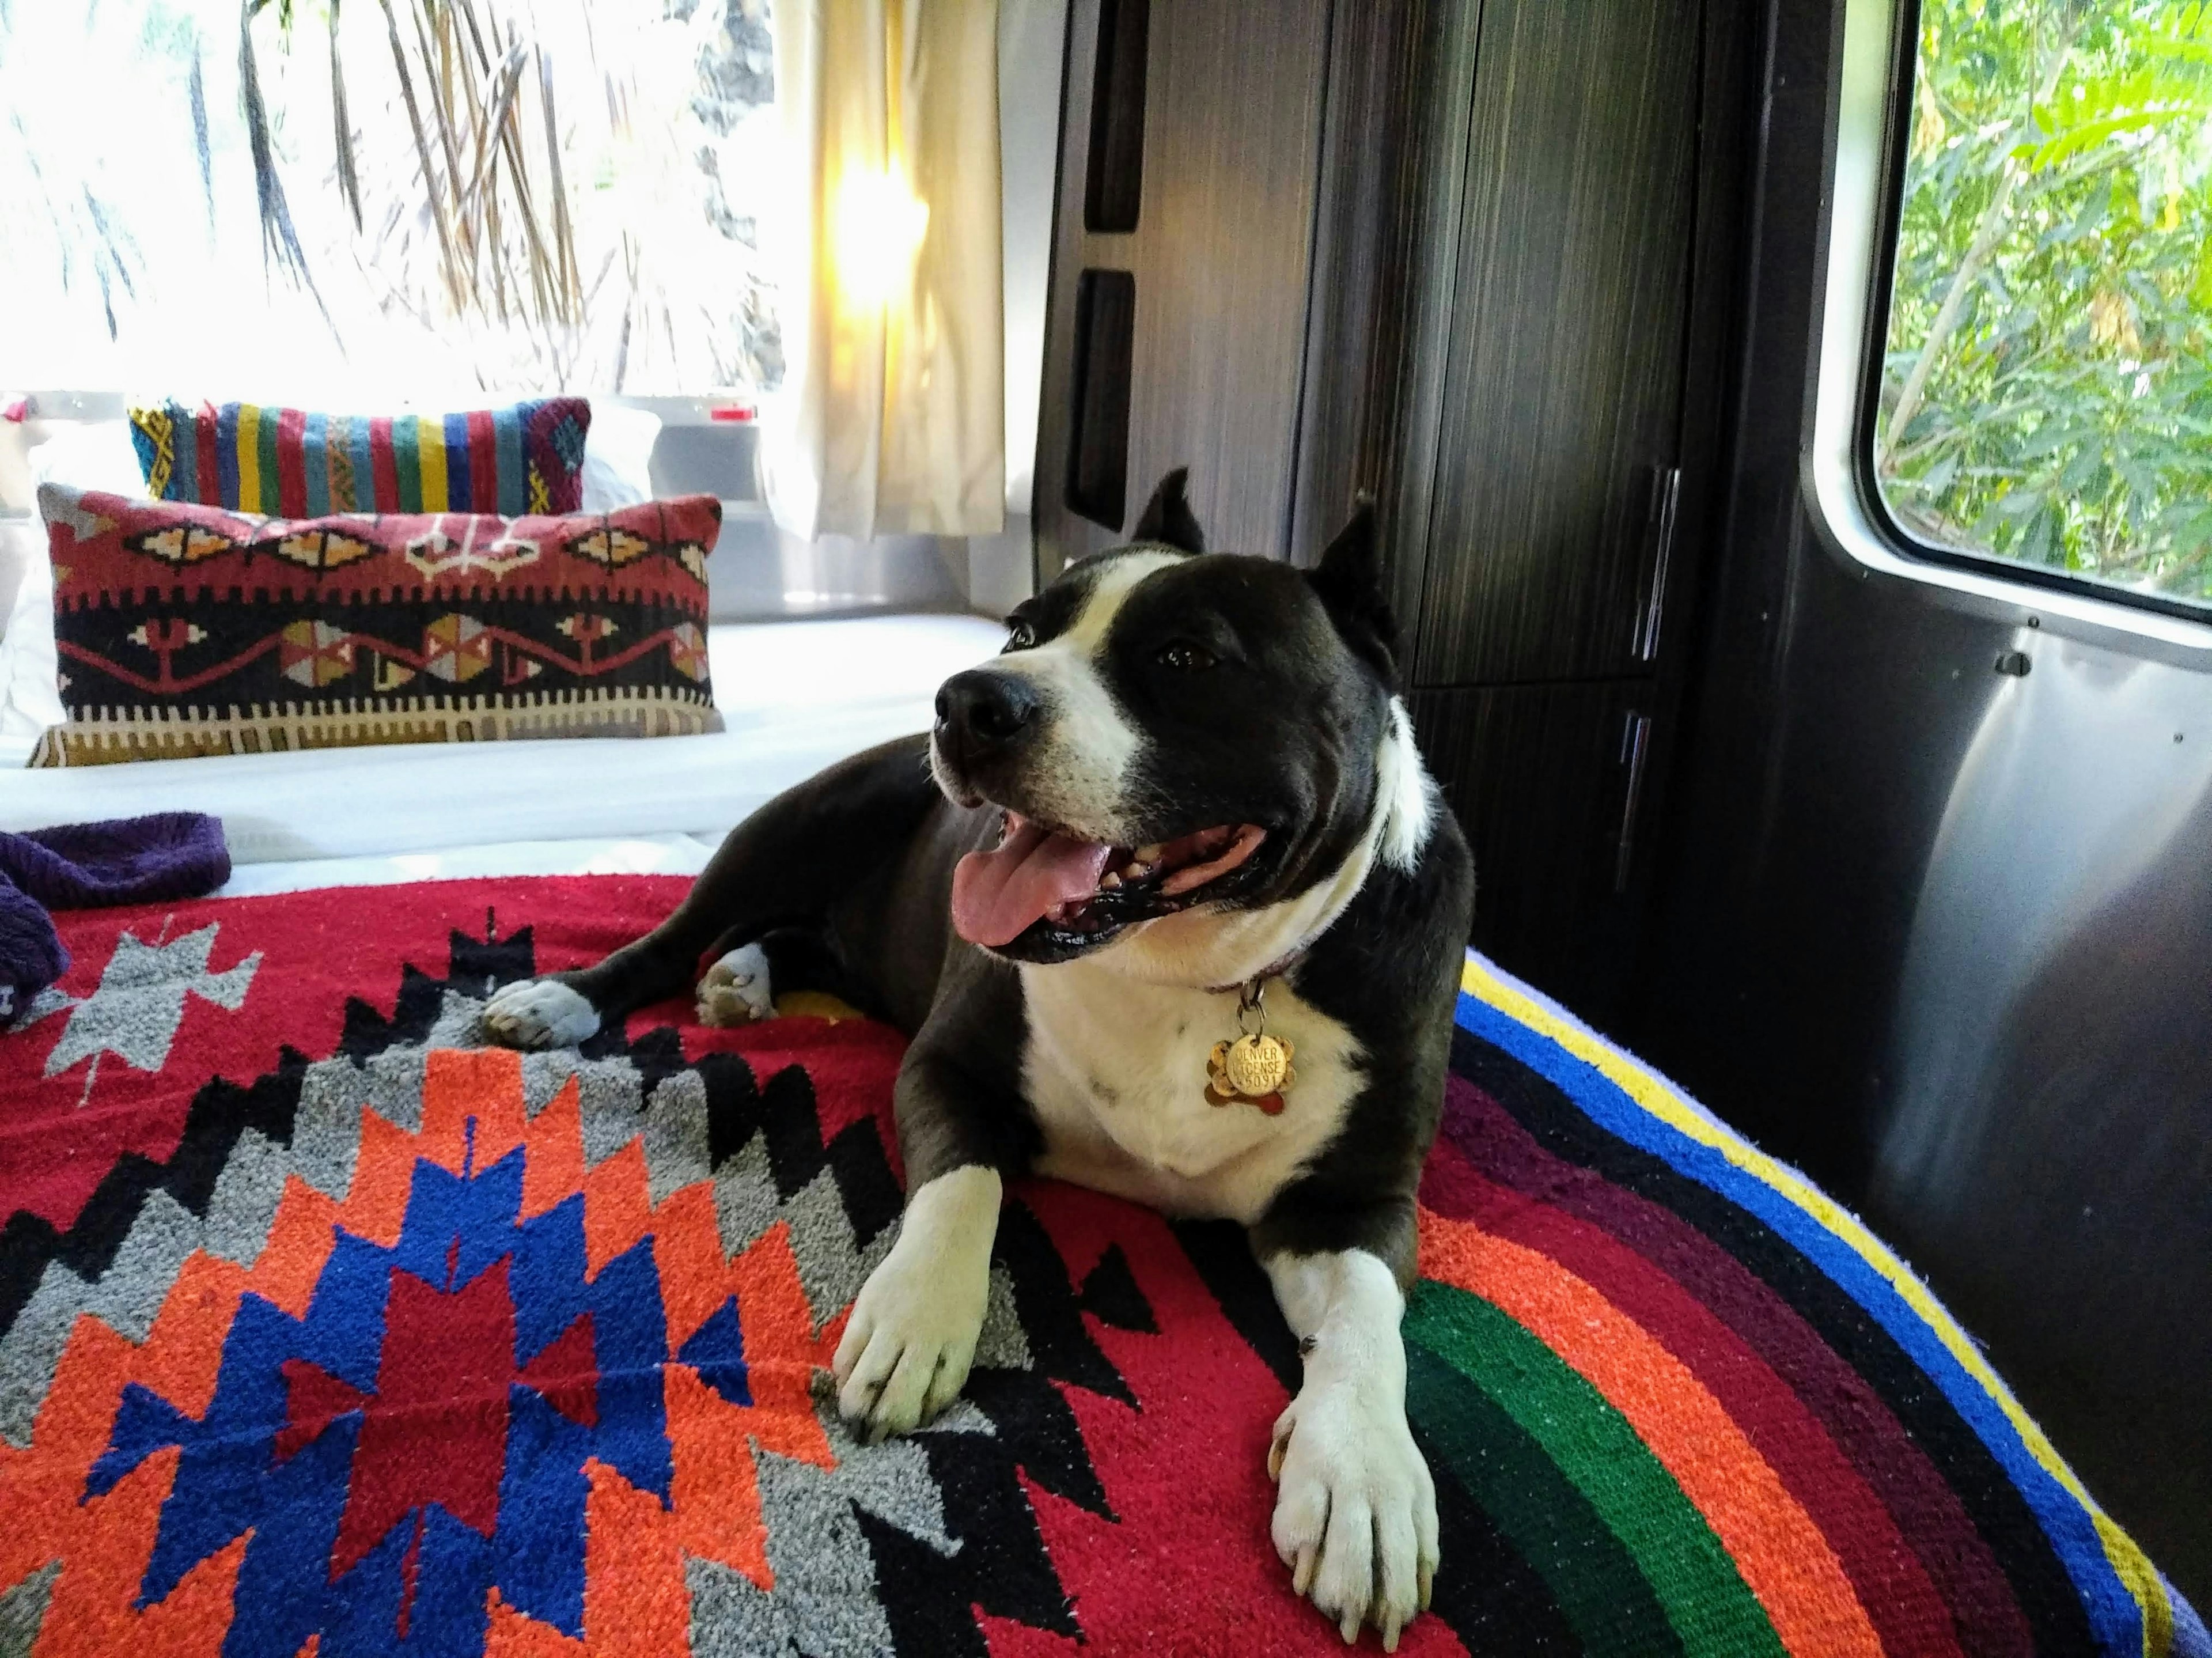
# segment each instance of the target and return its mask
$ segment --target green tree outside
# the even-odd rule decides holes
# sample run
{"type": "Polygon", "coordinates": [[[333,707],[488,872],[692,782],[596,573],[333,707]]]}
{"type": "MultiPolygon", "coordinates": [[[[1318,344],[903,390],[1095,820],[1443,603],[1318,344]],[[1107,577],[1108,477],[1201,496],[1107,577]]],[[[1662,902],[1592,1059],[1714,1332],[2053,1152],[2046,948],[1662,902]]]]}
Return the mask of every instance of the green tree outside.
{"type": "Polygon", "coordinates": [[[2212,3],[2121,0],[1923,0],[1910,149],[1875,443],[1876,473],[1889,507],[1907,527],[1938,544],[2124,585],[2165,597],[2212,603],[2212,3]]]}

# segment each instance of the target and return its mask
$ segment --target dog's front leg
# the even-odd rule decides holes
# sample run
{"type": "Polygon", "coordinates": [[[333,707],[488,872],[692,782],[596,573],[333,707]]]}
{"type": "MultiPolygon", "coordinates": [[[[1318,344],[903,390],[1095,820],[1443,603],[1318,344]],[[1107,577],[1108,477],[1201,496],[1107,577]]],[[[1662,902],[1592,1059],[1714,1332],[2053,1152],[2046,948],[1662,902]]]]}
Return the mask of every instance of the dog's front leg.
{"type": "Polygon", "coordinates": [[[990,1260],[1003,1185],[967,1078],[929,1057],[926,1035],[909,1049],[894,1096],[909,1190],[897,1240],[860,1290],[833,1360],[842,1415],[866,1430],[871,1443],[928,1422],[951,1404],[968,1379],[988,1299],[990,1260]]]}
{"type": "Polygon", "coordinates": [[[1405,1302],[1389,1266],[1365,1248],[1316,1253],[1272,1252],[1263,1261],[1304,1357],[1304,1385],[1275,1424],[1268,1467],[1279,1487],[1271,1533],[1278,1552],[1293,1572],[1293,1588],[1334,1620],[1348,1644],[1370,1620],[1380,1629],[1386,1649],[1395,1650],[1401,1629],[1427,1605],[1438,1557],[1438,1528],[1432,1479],[1409,1430],[1405,1412],[1406,1363],[1400,1327],[1405,1302]]]}
{"type": "Polygon", "coordinates": [[[870,1442],[913,1429],[939,1414],[963,1387],[975,1353],[988,1299],[990,1254],[1003,1188],[996,1169],[972,1164],[933,1177],[910,1194],[892,1251],[872,1272],[857,1298],[833,1361],[842,1416],[866,1429],[870,1442]]]}

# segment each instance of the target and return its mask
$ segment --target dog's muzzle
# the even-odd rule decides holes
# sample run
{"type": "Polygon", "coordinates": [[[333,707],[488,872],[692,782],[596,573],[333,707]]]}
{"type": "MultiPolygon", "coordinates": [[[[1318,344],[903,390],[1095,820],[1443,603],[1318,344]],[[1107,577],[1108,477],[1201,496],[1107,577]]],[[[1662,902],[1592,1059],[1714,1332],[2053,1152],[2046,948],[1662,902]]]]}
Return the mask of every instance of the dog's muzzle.
{"type": "Polygon", "coordinates": [[[1035,689],[1019,677],[986,668],[967,671],[947,680],[937,694],[933,739],[939,762],[961,781],[971,785],[1012,756],[1036,733],[1043,702],[1035,689]]]}

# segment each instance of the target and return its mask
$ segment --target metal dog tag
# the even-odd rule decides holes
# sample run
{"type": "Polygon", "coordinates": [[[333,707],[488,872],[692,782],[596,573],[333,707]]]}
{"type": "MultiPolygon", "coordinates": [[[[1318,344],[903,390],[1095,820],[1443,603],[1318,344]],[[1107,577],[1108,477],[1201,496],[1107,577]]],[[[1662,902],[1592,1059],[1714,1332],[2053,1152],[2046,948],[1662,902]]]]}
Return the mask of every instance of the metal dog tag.
{"type": "Polygon", "coordinates": [[[1214,1044],[1208,1060],[1206,1097],[1210,1104],[1221,1106],[1241,1102],[1254,1103],[1268,1114],[1279,1114],[1285,1108],[1283,1095],[1295,1084],[1292,1044],[1265,1031],[1264,984],[1257,981],[1246,987],[1238,1009],[1239,1036],[1214,1044]],[[1247,1029],[1248,1019],[1255,1023],[1255,1029],[1247,1029]]]}

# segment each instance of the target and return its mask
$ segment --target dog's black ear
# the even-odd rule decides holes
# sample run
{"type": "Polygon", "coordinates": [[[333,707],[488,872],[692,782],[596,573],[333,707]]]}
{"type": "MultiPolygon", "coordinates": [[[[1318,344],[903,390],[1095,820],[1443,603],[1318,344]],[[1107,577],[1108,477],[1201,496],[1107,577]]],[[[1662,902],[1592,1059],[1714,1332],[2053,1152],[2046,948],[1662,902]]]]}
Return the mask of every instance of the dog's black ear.
{"type": "Polygon", "coordinates": [[[1194,555],[1205,552],[1204,535],[1188,505],[1186,493],[1188,467],[1178,467],[1164,475],[1139,519],[1133,537],[1133,541],[1162,544],[1194,555]]]}
{"type": "Polygon", "coordinates": [[[1373,499],[1363,493],[1347,525],[1328,546],[1316,566],[1308,573],[1308,581],[1348,644],[1395,683],[1399,641],[1397,624],[1384,589],[1373,499]]]}

